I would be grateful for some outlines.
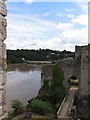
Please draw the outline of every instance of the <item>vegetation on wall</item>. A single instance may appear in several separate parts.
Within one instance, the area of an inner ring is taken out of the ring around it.
[[[11,105],[12,111],[11,110],[8,114],[8,116],[7,120],[12,120],[12,119],[20,114],[22,114],[24,111],[25,107],[21,101],[16,99],[12,101]]]
[[[17,100],[13,100],[11,106],[12,106],[14,115],[17,115],[23,113],[24,107],[23,103],[20,101],[16,99]]]
[[[50,86],[47,80],[45,80],[43,85],[39,92],[38,96],[37,97],[34,102],[36,102],[35,107],[37,106],[39,110],[38,102],[37,104],[37,99],[41,101],[38,101],[42,103],[44,102],[45,104],[49,104],[48,107],[51,103],[51,106],[49,110],[53,111],[51,112],[55,114],[57,111],[61,103],[62,102],[65,95],[65,93],[63,85],[64,75],[62,71],[58,66],[59,65],[54,65],[52,66],[53,74],[53,80],[51,85]],[[46,108],[42,108],[44,109],[42,110],[49,109],[43,105],[40,107],[44,107]],[[32,107],[33,102],[32,100],[31,105]]]

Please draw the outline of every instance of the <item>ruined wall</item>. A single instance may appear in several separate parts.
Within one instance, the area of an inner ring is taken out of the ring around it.
[[[90,97],[90,43],[88,46],[88,93]]]
[[[87,54],[90,54],[89,51],[90,53],[90,46],[89,44],[89,48],[87,44],[87,46],[76,46],[75,49],[75,60],[70,58],[58,61],[58,64],[63,71],[64,73],[64,86],[68,88],[69,88],[69,85],[67,81],[73,76],[75,76],[79,81],[78,87],[79,89],[79,95],[83,97],[83,96],[87,96],[90,95],[90,78],[89,80],[90,66],[89,68],[90,64],[90,60],[88,60],[89,55]],[[52,75],[51,69],[49,65],[45,65],[47,66],[44,66],[43,73],[43,77],[44,79],[48,79],[49,80],[53,78],[51,77]]]
[[[88,46],[76,46],[75,49],[75,60],[73,59],[68,59],[60,60],[58,63],[61,69],[63,70],[64,74],[64,79],[66,83],[70,78],[72,76],[76,76],[76,77],[79,81],[78,87],[79,89],[79,95],[81,96],[90,95],[90,81],[88,77],[89,75],[88,76],[88,71],[90,71],[90,67],[89,69],[90,64],[88,60]]]
[[[7,113],[6,106],[6,71],[7,67],[6,62],[6,46],[4,42],[7,36],[6,33],[6,28],[7,24],[5,16],[6,18],[7,14],[6,5],[6,0],[0,0],[0,120],[3,118],[5,118],[7,114],[5,113]]]
[[[74,74],[74,70],[75,60],[71,59],[66,59],[58,61],[58,63],[60,67],[64,72],[64,77],[65,81],[68,81],[72,75],[76,75]]]
[[[63,70],[64,74],[64,80],[63,84],[66,90],[67,93],[69,88],[70,87],[68,81],[68,79],[69,81],[72,76],[76,76],[74,70],[75,64],[75,60],[73,59],[66,59],[58,61],[58,63],[59,67]]]
[[[88,114],[89,120],[90,118],[90,43],[88,46],[88,95],[89,93],[88,100],[88,112],[89,110]]]
[[[83,48],[82,46],[81,55],[81,78],[79,84],[79,93],[81,96],[88,95],[88,46],[84,46]]]
[[[88,45],[86,46],[76,46],[75,55],[75,59],[76,65],[75,66],[75,70],[78,71],[77,74],[78,77],[79,75],[79,94],[80,96],[84,96],[89,94],[88,91],[89,93],[88,86]]]
[[[75,59],[68,59],[70,58],[58,61],[58,63],[61,69],[62,69],[64,73],[64,77],[65,81],[67,81],[71,78],[69,77],[75,76],[79,81],[81,79],[80,75],[81,77],[81,47],[80,46],[76,46],[75,49]]]

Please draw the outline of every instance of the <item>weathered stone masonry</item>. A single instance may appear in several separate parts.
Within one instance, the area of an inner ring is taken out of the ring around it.
[[[6,107],[6,71],[7,67],[6,60],[6,46],[4,42],[7,36],[6,34],[6,30],[7,22],[5,17],[7,16],[6,4],[6,0],[0,0],[0,120],[6,117],[6,112],[7,114]]]
[[[64,84],[67,89],[66,89],[68,92],[69,85],[67,81],[73,76],[74,76],[79,80],[78,89],[77,100],[77,104],[75,105],[76,107],[76,117],[79,118],[87,119],[89,120],[90,118],[90,44],[86,46],[76,46],[75,49],[75,59],[72,59],[70,58],[58,61],[58,63],[59,67],[63,70],[64,74]],[[43,71],[43,80],[48,80],[48,81],[52,80],[52,74],[50,65],[46,65],[48,66],[44,66]]]

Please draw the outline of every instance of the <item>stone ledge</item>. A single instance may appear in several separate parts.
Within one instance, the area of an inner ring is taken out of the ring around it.
[[[5,2],[5,0],[0,0],[0,14],[3,16],[7,16],[7,12]]]

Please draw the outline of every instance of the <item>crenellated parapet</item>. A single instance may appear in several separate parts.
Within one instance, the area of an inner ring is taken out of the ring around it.
[[[6,57],[6,44],[4,42],[7,36],[6,28],[7,26],[7,22],[6,18],[7,14],[6,5],[6,0],[0,0],[0,120],[6,117],[7,113],[6,106],[6,72],[7,68]]]

